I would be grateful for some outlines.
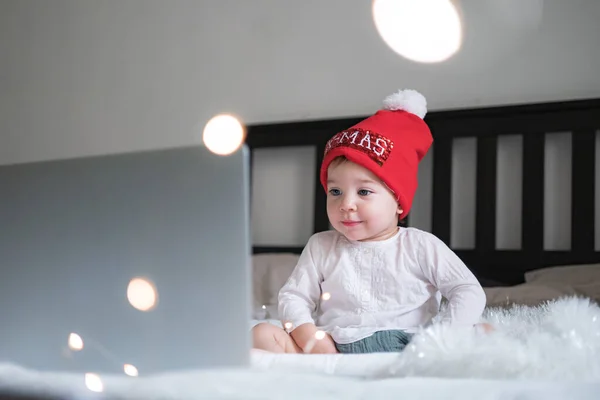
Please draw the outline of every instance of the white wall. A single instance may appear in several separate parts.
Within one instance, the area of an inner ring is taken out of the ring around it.
[[[540,28],[517,28],[498,17],[497,5],[505,0],[463,1],[466,41],[461,52],[446,63],[435,65],[414,64],[394,55],[380,40],[371,21],[369,0],[307,0],[303,1],[259,0],[246,1],[232,0],[51,0],[1,0],[0,11],[0,163],[7,163],[188,144],[195,140],[197,131],[214,112],[233,111],[249,122],[348,116],[372,112],[387,94],[399,87],[416,87],[427,96],[431,110],[600,96],[599,2],[591,0],[545,1],[543,20]]]
[[[195,142],[204,123],[216,112],[232,111],[249,123],[361,115],[376,110],[382,98],[399,87],[415,87],[427,96],[431,110],[570,99],[600,97],[600,24],[600,2],[592,0],[545,0],[541,25],[527,26],[521,2],[505,0],[462,1],[466,39],[461,52],[445,63],[433,65],[414,64],[393,54],[378,37],[371,19],[369,0],[307,0],[299,2],[275,0],[175,0],[171,1],[153,0],[0,0],[0,164],[185,145]],[[291,196],[290,210],[302,209],[303,199]],[[285,237],[300,242],[305,234],[289,233]],[[414,212],[426,224],[429,217],[419,209]],[[502,7],[519,12],[507,16],[498,9]],[[300,173],[296,166],[290,166],[289,176]],[[315,187],[304,181],[308,194]],[[269,240],[261,229],[261,241]]]

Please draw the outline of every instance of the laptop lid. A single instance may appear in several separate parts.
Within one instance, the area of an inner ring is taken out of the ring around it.
[[[42,370],[111,373],[145,374],[194,368],[242,366],[248,364],[250,345],[250,267],[248,155],[246,146],[228,156],[218,156],[200,146],[194,147],[14,165],[0,166],[0,360]]]

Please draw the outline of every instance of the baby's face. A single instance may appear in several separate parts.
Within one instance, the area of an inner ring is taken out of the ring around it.
[[[402,212],[391,191],[369,170],[350,161],[331,164],[328,170],[327,212],[331,225],[339,232],[351,240],[366,241],[383,240],[393,235],[397,230],[398,215]]]

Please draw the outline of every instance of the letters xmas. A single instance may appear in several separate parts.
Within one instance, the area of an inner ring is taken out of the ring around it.
[[[334,136],[327,142],[325,150],[325,155],[334,148],[342,146],[352,148],[363,152],[366,154],[381,166],[388,158],[393,148],[393,141],[371,131],[358,128],[354,128],[340,132]]]

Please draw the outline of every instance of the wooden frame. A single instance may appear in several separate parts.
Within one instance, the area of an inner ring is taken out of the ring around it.
[[[600,99],[571,101],[450,111],[430,112],[425,119],[434,135],[432,233],[448,244],[450,240],[451,180],[452,145],[454,138],[477,137],[476,224],[476,239],[475,250],[454,250],[478,277],[508,285],[522,282],[525,271],[549,266],[573,264],[600,263],[600,252],[594,250],[595,145],[596,133],[600,128]],[[570,251],[547,251],[543,249],[544,224],[544,150],[546,133],[572,131],[572,243]],[[505,251],[495,249],[496,215],[496,162],[498,136],[523,134],[522,249]],[[247,144],[251,150],[268,147],[315,146],[317,153],[317,167],[321,164],[326,142],[334,134],[355,124],[367,116],[362,117],[254,125],[248,127]],[[325,204],[326,198],[317,176],[314,203],[314,233],[329,229]],[[299,253],[303,247],[271,247],[254,247],[254,253],[277,252]]]

